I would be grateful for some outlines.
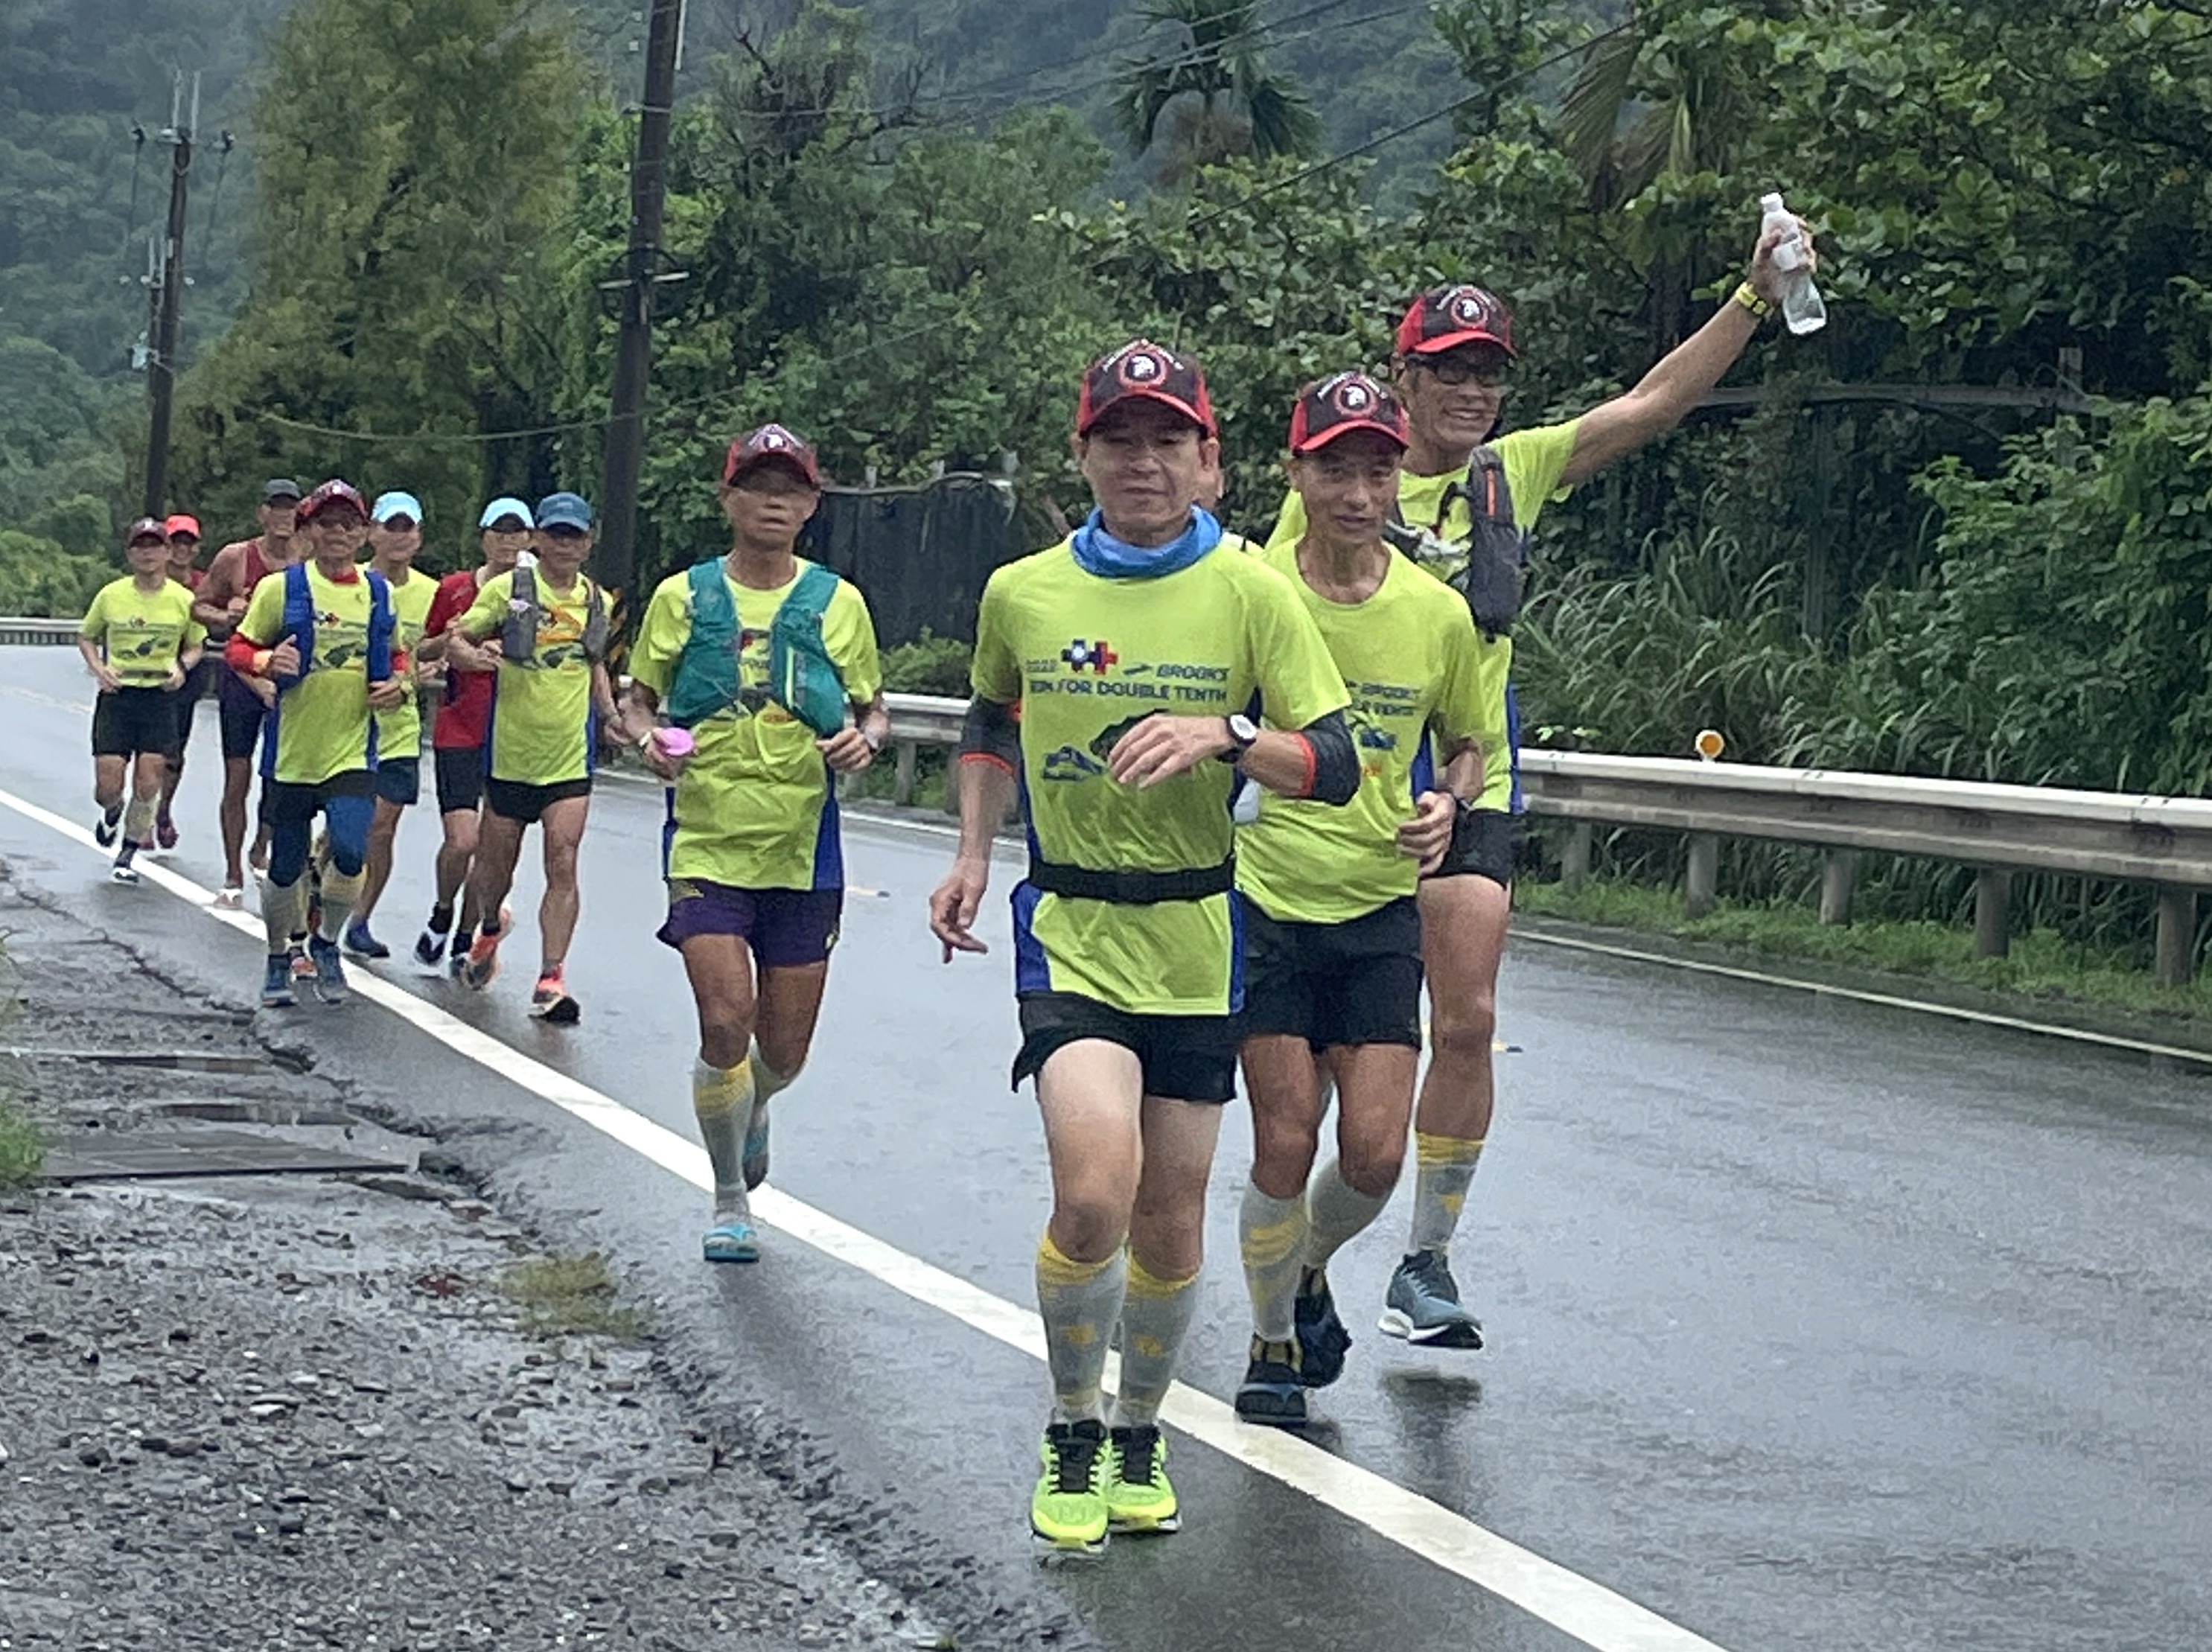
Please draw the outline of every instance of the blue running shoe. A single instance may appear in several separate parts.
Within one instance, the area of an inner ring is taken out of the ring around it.
[[[262,1006],[271,1008],[293,1006],[296,1002],[292,980],[289,954],[269,954],[261,997]]]
[[[757,1107],[752,1112],[742,1146],[741,1164],[743,1181],[748,1191],[757,1188],[766,1180],[769,1167],[770,1117],[768,1108]]]
[[[718,1218],[717,1224],[703,1236],[702,1254],[708,1262],[753,1263],[759,1260],[760,1251],[757,1233],[750,1221],[738,1215]]]
[[[1385,1309],[1379,1327],[1386,1334],[1423,1346],[1474,1350],[1484,1346],[1480,1324],[1461,1303],[1457,1288],[1443,1253],[1431,1249],[1406,1256],[1394,1273],[1388,1288]]]
[[[379,960],[391,957],[389,947],[374,938],[365,921],[356,921],[348,925],[343,936],[343,949],[346,953],[359,958]]]
[[[1338,1313],[1324,1272],[1310,1268],[1305,1272],[1294,1303],[1295,1332],[1299,1348],[1301,1381],[1310,1388],[1332,1385],[1341,1376],[1346,1356],[1353,1340]]]
[[[1296,1427],[1308,1421],[1306,1384],[1300,1375],[1298,1347],[1295,1341],[1270,1343],[1255,1334],[1245,1376],[1236,1394],[1234,1405],[1237,1415],[1244,1421],[1280,1427]]]
[[[325,1004],[340,1003],[347,997],[348,989],[339,946],[318,933],[310,936],[307,951],[313,963],[316,992]]]

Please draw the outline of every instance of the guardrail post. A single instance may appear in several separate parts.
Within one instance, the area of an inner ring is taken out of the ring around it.
[[[2194,977],[2197,913],[2197,892],[2192,889],[2162,884],[2158,888],[2155,950],[2156,975],[2161,986],[2176,987],[2186,986]]]
[[[1686,882],[1685,900],[1686,915],[1693,920],[1707,915],[1713,910],[1717,899],[1719,839],[1716,834],[1698,833],[1690,835]]]
[[[1591,867],[1594,838],[1594,825],[1589,822],[1575,822],[1571,829],[1562,853],[1562,887],[1570,892],[1579,890],[1587,883]]]
[[[913,803],[915,787],[918,743],[909,739],[896,742],[893,801],[896,806],[908,806]]]
[[[2008,956],[2011,875],[2008,871],[1989,868],[1978,869],[1975,894],[1975,953],[1978,957],[1996,958]]]
[[[1824,857],[1819,920],[1823,926],[1850,926],[1858,857],[1857,851],[1847,849],[1829,850]]]

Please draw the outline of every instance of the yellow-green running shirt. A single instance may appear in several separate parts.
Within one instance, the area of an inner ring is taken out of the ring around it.
[[[1351,920],[1417,891],[1419,865],[1395,841],[1397,829],[1413,817],[1415,794],[1437,788],[1423,738],[1431,726],[1449,743],[1474,738],[1488,751],[1505,741],[1504,685],[1509,648],[1481,639],[1462,597],[1402,556],[1391,556],[1382,586],[1364,603],[1341,604],[1326,598],[1299,575],[1295,545],[1267,548],[1260,556],[1292,582],[1316,623],[1350,693],[1349,720],[1361,767],[1360,790],[1343,808],[1262,793],[1258,819],[1238,835],[1238,886],[1270,917],[1286,922],[1326,923]]]
[[[1312,618],[1282,576],[1255,557],[1216,550],[1188,568],[1156,579],[1107,579],[1083,571],[1068,541],[994,572],[982,598],[971,680],[978,696],[1020,708],[1021,784],[1033,853],[1046,861],[1099,871],[1170,872],[1218,866],[1232,852],[1232,767],[1215,761],[1146,790],[1120,786],[1108,774],[1107,756],[1124,733],[1153,713],[1218,717],[1245,709],[1257,694],[1266,720],[1277,728],[1298,729],[1346,705],[1344,686]],[[1138,905],[1047,895],[1025,880],[1014,890],[1017,992],[1073,992],[1133,1014],[1220,1015],[1242,1006],[1241,947],[1235,895]]]
[[[410,569],[405,583],[389,583],[395,622],[394,647],[412,659],[419,649],[438,584],[436,579]],[[377,714],[379,759],[420,757],[422,725],[420,695],[410,679],[400,708]]]
[[[1547,503],[1560,495],[1560,481],[1571,458],[1581,421],[1577,419],[1510,433],[1490,444],[1500,460],[1517,526],[1524,532],[1534,530]],[[1399,513],[1408,525],[1430,530],[1449,544],[1463,548],[1471,536],[1472,524],[1465,502],[1455,495],[1447,509],[1444,498],[1453,485],[1468,480],[1468,471],[1431,476],[1401,474]],[[1512,802],[1514,753],[1510,742],[1486,752],[1485,787],[1477,806],[1504,811]],[[1286,544],[1294,546],[1306,533],[1306,519],[1299,495],[1288,492],[1268,542],[1270,550]],[[1427,570],[1447,581],[1464,567],[1464,555],[1440,559]]]
[[[314,616],[313,648],[307,672],[298,682],[282,689],[270,719],[275,751],[273,778],[285,783],[319,784],[338,774],[371,768],[372,716],[368,705],[368,637],[373,597],[368,580],[357,571],[343,582],[331,580],[310,562],[306,572]],[[279,570],[258,581],[238,630],[260,647],[272,647],[285,638],[286,574]]]
[[[706,880],[744,889],[825,890],[844,886],[840,825],[834,789],[813,732],[780,706],[769,702],[754,710],[736,704],[692,726],[696,749],[670,793],[665,876]],[[689,570],[662,580],[651,597],[629,663],[634,679],[665,701],[692,626]],[[852,703],[863,708],[872,703],[882,684],[872,617],[858,587],[841,579],[823,615],[823,637]],[[769,629],[799,580],[774,590],[753,590],[726,578],[740,623],[740,689],[765,690],[769,680]]]
[[[555,592],[542,568],[536,570],[538,625],[534,655],[528,661],[500,660],[489,732],[487,774],[492,778],[515,784],[549,786],[586,778],[593,771],[597,718],[592,696],[593,669],[583,643],[594,584],[580,574],[567,594]],[[502,631],[513,598],[514,575],[510,571],[485,583],[459,628],[480,641]]]
[[[137,589],[134,577],[125,575],[99,588],[80,624],[80,635],[100,644],[106,661],[125,687],[164,687],[182,653],[188,648],[205,643],[206,631],[191,615],[191,592],[173,580],[150,595]]]

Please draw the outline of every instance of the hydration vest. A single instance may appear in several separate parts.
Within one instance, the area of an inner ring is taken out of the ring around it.
[[[714,557],[690,569],[690,629],[671,684],[665,710],[672,723],[686,729],[734,705],[755,711],[765,701],[782,707],[817,735],[827,738],[844,727],[848,697],[842,677],[832,659],[823,635],[823,618],[840,582],[837,574],[816,563],[805,566],[769,627],[770,661],[767,689],[746,689],[742,680],[743,629],[722,559]]]
[[[295,562],[284,568],[285,590],[282,636],[294,641],[301,665],[296,675],[276,678],[280,694],[297,685],[312,669],[316,643],[315,612],[307,562]],[[387,580],[374,570],[363,570],[372,597],[368,631],[367,675],[370,683],[386,680],[392,675],[396,619]]]
[[[510,599],[501,635],[503,661],[523,665],[535,659],[539,618],[537,581],[534,567],[518,565],[513,572]],[[595,665],[605,661],[611,628],[604,593],[595,582],[584,577],[587,597],[587,616],[581,641],[587,659]]]
[[[1477,624],[1492,641],[1510,632],[1523,605],[1528,537],[1516,524],[1511,497],[1502,461],[1487,444],[1477,450],[1466,477],[1444,490],[1436,525],[1426,531],[1408,526],[1395,508],[1384,537],[1418,562],[1460,561],[1460,548],[1439,538],[1454,501],[1465,503],[1471,523],[1463,560],[1446,580],[1467,599]]]

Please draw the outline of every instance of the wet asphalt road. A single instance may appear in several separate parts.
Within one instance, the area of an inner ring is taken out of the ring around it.
[[[1404,1233],[1405,1198],[1333,1270],[1358,1345],[1345,1382],[1318,1398],[1329,1448],[1738,1652],[1771,1648],[2192,1649],[2212,1646],[2212,1073],[1991,1029],[1521,944],[1505,972],[1500,1114],[1455,1260],[1493,1342],[1480,1355],[1416,1355],[1368,1330]],[[1029,1555],[1023,1510],[1045,1391],[1030,1359],[787,1238],[757,1270],[711,1271],[695,1262],[700,1194],[368,1005],[281,1016],[328,1063],[376,1072],[399,1105],[465,1127],[463,1151],[552,1223],[619,1260],[717,1399],[791,1437],[795,1479],[848,1504],[863,1562],[937,1587],[936,1613],[972,1646],[1092,1643],[1135,1652],[1359,1646],[1553,1652],[1583,1644],[1195,1442],[1174,1458],[1190,1526],[1171,1541],[1119,1545],[1102,1565],[1039,1570]],[[1005,1084],[1015,1037],[1006,952],[941,968],[921,914],[951,844],[928,828],[849,823],[847,918],[815,1061],[779,1113],[775,1181],[786,1193],[1024,1305],[1047,1190],[1033,1108]],[[531,1024],[514,974],[477,999],[395,960],[384,972],[495,1036],[688,1134],[691,1014],[675,957],[656,944],[658,793],[611,783],[595,800],[571,983],[586,1008],[577,1030]],[[258,948],[155,889],[115,890],[89,852],[0,809],[0,858],[157,958],[246,998],[258,984]],[[0,649],[0,787],[74,818],[88,819],[88,681],[67,650]],[[1248,1327],[1234,1236],[1249,1133],[1233,1108],[1216,1175],[1206,1299],[1183,1378],[1225,1400],[1239,1376]],[[214,714],[203,710],[172,865],[211,888],[218,880]],[[427,904],[434,817],[410,815],[380,932],[403,952]],[[535,877],[525,872],[514,951],[534,945]]]

